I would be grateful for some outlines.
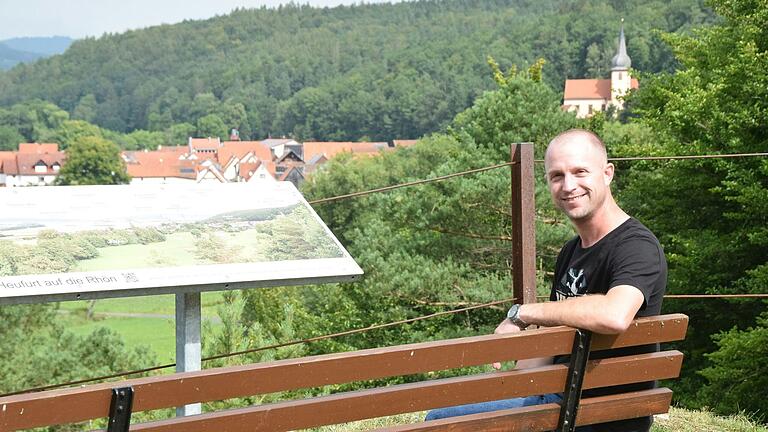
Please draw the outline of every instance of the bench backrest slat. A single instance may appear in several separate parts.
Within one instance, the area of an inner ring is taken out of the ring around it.
[[[199,432],[217,430],[266,432],[287,431],[423,410],[451,405],[501,399],[534,394],[562,392],[568,365],[551,365],[529,370],[519,370],[483,374],[399,385],[301,400],[282,402],[182,418],[172,419],[134,426],[134,431],[168,432],[172,431]],[[590,361],[585,378],[585,388],[592,388],[607,381],[613,385],[675,377],[679,374],[683,356],[678,350],[632,356]]]
[[[565,326],[506,335],[490,335],[373,349],[232,367],[128,380],[118,383],[107,383],[78,388],[51,391],[0,398],[0,430],[13,430],[47,425],[76,422],[107,416],[112,388],[130,386],[134,387],[135,397],[133,405],[134,412],[180,406],[191,403],[204,402],[290,390],[485,364],[497,361],[566,354],[570,352],[574,330]],[[592,344],[594,350],[684,339],[688,320],[685,315],[674,314],[639,319],[622,335],[595,335]]]
[[[560,406],[556,404],[547,404],[538,406],[505,410],[409,425],[405,425],[376,429],[371,432],[435,432],[439,431],[464,432],[475,432],[479,430],[486,432],[529,432],[550,431],[556,428],[560,410]],[[672,391],[666,388],[654,389],[617,395],[584,399],[581,402],[576,423],[578,425],[586,425],[664,413],[668,411],[672,396]]]

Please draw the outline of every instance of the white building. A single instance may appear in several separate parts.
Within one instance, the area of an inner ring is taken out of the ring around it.
[[[629,72],[631,65],[631,60],[627,53],[624,31],[622,22],[619,38],[618,51],[612,60],[611,79],[567,79],[565,83],[563,108],[569,112],[575,112],[577,117],[582,118],[588,117],[596,112],[604,111],[611,105],[620,110],[624,108],[623,97],[631,89],[638,88],[639,84],[637,79],[631,78]]]

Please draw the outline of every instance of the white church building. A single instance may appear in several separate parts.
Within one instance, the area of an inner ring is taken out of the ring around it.
[[[612,59],[611,79],[567,79],[565,83],[563,109],[569,112],[575,112],[577,117],[582,118],[588,117],[599,111],[605,111],[611,104],[618,110],[623,109],[624,104],[622,98],[628,91],[640,87],[637,79],[630,77],[629,72],[631,65],[631,60],[627,53],[623,24],[622,24],[619,37],[618,52]]]

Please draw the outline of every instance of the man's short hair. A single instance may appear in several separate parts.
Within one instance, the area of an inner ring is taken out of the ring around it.
[[[591,131],[583,129],[574,128],[560,133],[551,140],[547,148],[552,145],[566,142],[573,139],[583,140],[590,143],[604,155],[607,160],[607,151],[605,145],[598,135]]]

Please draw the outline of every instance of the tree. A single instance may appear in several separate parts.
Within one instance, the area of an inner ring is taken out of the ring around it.
[[[66,162],[62,168],[56,181],[57,185],[97,185],[124,184],[130,181],[125,165],[121,158],[119,146],[100,137],[86,136],[76,140],[68,149]]]
[[[608,69],[608,64],[606,64],[606,59],[603,57],[601,47],[596,43],[589,45],[586,52],[585,65],[588,76],[592,78],[604,78],[604,70]]]
[[[180,123],[172,126],[168,128],[165,132],[165,139],[167,144],[174,145],[182,145],[187,143],[189,137],[193,136],[196,129],[194,125],[187,123]]]
[[[303,295],[305,307],[320,316],[316,326],[327,332],[408,318],[510,296],[510,271],[509,264],[511,225],[509,212],[510,170],[500,170],[318,206],[317,211],[365,270],[366,278],[354,284],[304,290]],[[304,184],[303,193],[310,199],[331,196],[491,165],[509,160],[509,144],[522,141],[545,143],[559,132],[579,124],[574,115],[561,111],[559,96],[539,80],[539,63],[526,72],[505,74],[496,69],[498,89],[484,95],[451,123],[448,134],[436,134],[421,140],[416,146],[364,159],[336,158]],[[396,328],[334,342],[340,346],[360,348],[488,332],[498,323],[498,310],[480,310],[466,316],[455,315],[410,325],[407,330]],[[537,223],[537,239],[545,267],[552,267],[557,250],[572,233],[571,227],[554,214],[542,177],[538,175],[537,209],[552,223]],[[539,283],[542,291],[547,290],[543,272]]]
[[[646,165],[633,170],[633,178],[622,195],[629,207],[659,233],[670,260],[669,290],[674,293],[764,293],[768,280],[768,166],[765,159],[744,158],[668,163],[650,171]],[[759,152],[765,150],[768,133],[768,36],[768,3],[763,0],[714,0],[712,6],[723,19],[719,25],[699,29],[691,36],[664,36],[673,49],[681,68],[677,73],[641,77],[643,85],[630,100],[646,125],[657,134],[655,147],[668,154],[705,154]],[[709,357],[710,361],[727,358],[733,347],[748,339],[758,339],[765,330],[766,320],[755,321],[766,305],[757,301],[706,302],[693,301],[674,303],[690,315],[692,329],[684,346],[692,354],[718,351]],[[738,405],[742,407],[755,406],[745,399],[740,405],[729,402],[721,407],[722,393],[720,372],[706,373],[703,377],[693,372],[711,365],[703,355],[693,355],[686,362],[684,376],[680,384],[682,401],[692,406],[707,405],[726,412]],[[765,362],[754,361],[755,370],[740,379],[768,375]],[[710,335],[733,328],[742,329],[720,335],[715,344]],[[734,369],[728,378],[734,380],[741,369]],[[741,354],[747,357],[758,354],[746,349]],[[740,392],[740,397],[749,398],[749,392]]]
[[[8,126],[0,126],[0,151],[6,151],[17,150],[19,143],[24,142],[24,138],[15,128]]]
[[[156,150],[160,146],[166,144],[166,134],[162,132],[153,132],[141,130],[136,130],[126,135],[116,134],[113,140],[120,144],[121,149],[130,150]]]
[[[227,127],[223,120],[217,114],[209,114],[198,119],[196,132],[198,137],[228,137]]]
[[[16,104],[7,109],[0,109],[0,126],[4,126],[12,128],[22,135],[27,142],[42,142],[44,137],[53,130],[61,126],[69,117],[68,113],[51,103],[38,100],[33,100],[27,102]]]
[[[73,119],[82,120],[89,122],[93,122],[96,116],[97,112],[97,107],[98,105],[95,97],[93,94],[89,94],[82,97],[73,111],[72,116]]]
[[[104,133],[102,129],[84,120],[66,120],[56,128],[48,131],[41,137],[41,141],[58,143],[61,149],[67,149],[73,143],[85,137],[104,137]]]
[[[763,313],[757,322],[756,326],[741,330],[734,329],[718,334],[715,338],[719,350],[707,355],[711,365],[700,371],[709,383],[702,390],[703,400],[717,404],[710,405],[720,414],[729,414],[744,411],[751,412],[755,420],[765,423],[768,419],[768,415],[765,411],[765,399],[756,395],[762,395],[768,387],[768,376],[764,373],[768,368],[768,313]]]
[[[199,119],[210,114],[219,115],[227,128],[239,127],[243,136],[264,137],[294,134],[318,140],[415,138],[440,130],[484,92],[494,89],[492,80],[483,72],[485,55],[493,55],[503,63],[528,64],[540,56],[548,58],[546,84],[559,90],[565,77],[583,77],[587,69],[607,71],[620,17],[627,17],[630,54],[637,69],[649,71],[672,70],[671,55],[659,39],[651,35],[652,30],[687,31],[691,26],[711,19],[703,0],[612,2],[585,0],[576,2],[495,0],[362,5],[322,9],[307,7],[240,10],[199,23],[183,23],[76,41],[64,54],[13,69],[0,76],[0,105],[7,106],[34,98],[47,98],[74,116],[124,133],[136,129],[160,131],[182,122],[196,125]],[[235,111],[234,118],[221,110],[222,105],[244,104],[246,123],[234,124],[243,114]],[[323,104],[306,115],[297,118],[293,109],[312,104],[319,99]],[[596,58],[594,51],[586,66],[588,47],[594,42],[602,50]],[[315,89],[322,98],[303,96],[293,100],[298,93]],[[277,107],[286,102],[284,116],[276,121]],[[275,33],[270,27],[291,30]],[[402,32],[403,27],[419,31]]]
[[[77,336],[63,328],[53,306],[49,305],[0,306],[0,319],[4,323],[0,328],[0,361],[7,369],[0,377],[0,393],[23,390],[28,388],[75,380],[146,367],[155,363],[154,355],[146,346],[128,349],[123,340],[112,330],[102,327],[85,336]]]

